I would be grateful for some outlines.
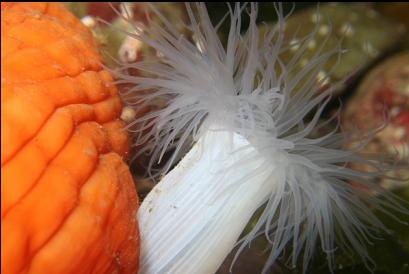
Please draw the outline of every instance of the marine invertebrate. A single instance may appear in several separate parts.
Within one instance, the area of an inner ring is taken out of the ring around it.
[[[129,147],[128,134],[123,130],[124,122],[119,119],[122,105],[111,75],[103,67],[90,31],[60,3],[1,3],[1,227],[1,273],[111,273],[115,271],[122,273],[134,273],[138,270],[139,242],[138,224],[135,215],[139,205],[133,180],[124,159]]]
[[[185,27],[192,33],[193,41],[182,35],[157,11],[163,25],[153,24],[148,27],[135,26],[135,32],[129,35],[146,43],[158,51],[158,62],[141,62],[125,65],[149,73],[149,76],[134,76],[118,73],[122,83],[133,84],[127,94],[138,107],[146,106],[158,99],[166,101],[164,109],[151,111],[133,122],[137,127],[136,143],[148,143],[143,149],[152,155],[151,166],[163,160],[166,150],[173,150],[160,174],[165,175],[143,202],[138,216],[141,227],[141,273],[213,273],[232,249],[249,220],[258,208],[262,207],[262,212],[252,230],[239,241],[239,252],[256,237],[264,234],[270,243],[271,252],[264,273],[288,247],[290,264],[294,266],[301,255],[305,271],[318,241],[326,254],[330,270],[333,265],[333,254],[336,246],[357,252],[368,265],[371,261],[365,247],[375,232],[387,229],[373,213],[371,207],[386,211],[393,210],[406,211],[392,195],[370,181],[371,177],[382,176],[384,167],[380,161],[358,157],[359,146],[352,150],[344,150],[342,144],[347,141],[346,136],[335,129],[326,135],[316,138],[310,135],[319,125],[319,119],[330,98],[334,87],[328,87],[319,93],[318,73],[327,60],[340,52],[339,47],[325,53],[320,45],[311,61],[300,69],[298,64],[317,30],[299,40],[296,52],[288,63],[283,63],[279,55],[295,46],[287,43],[284,36],[285,18],[280,4],[274,6],[278,16],[278,22],[260,43],[257,24],[257,5],[250,4],[248,31],[241,35],[242,7],[238,4],[229,11],[230,29],[227,46],[223,47],[217,35],[217,28],[212,25],[204,4],[187,5],[186,9],[191,23]],[[352,170],[345,165],[351,161],[365,163],[375,168],[376,172],[368,173]],[[377,197],[347,182],[352,179],[359,185],[376,190]]]

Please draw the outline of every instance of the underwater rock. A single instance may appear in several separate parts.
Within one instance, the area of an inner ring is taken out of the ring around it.
[[[330,3],[332,4],[321,5],[316,8],[311,8],[297,12],[291,15],[286,23],[286,36],[289,42],[291,50],[284,53],[281,57],[283,62],[287,63],[297,51],[301,43],[312,31],[316,32],[315,37],[308,42],[308,47],[309,51],[304,55],[299,64],[300,70],[309,63],[311,59],[322,46],[322,52],[327,52],[338,46],[341,41],[341,46],[346,52],[340,56],[333,56],[318,74],[319,80],[324,77],[328,77],[328,82],[324,81],[322,85],[334,83],[343,79],[348,78],[347,84],[355,79],[360,73],[371,65],[376,60],[387,52],[393,50],[403,39],[406,30],[404,25],[393,21],[379,13],[368,4],[356,4]],[[260,33],[262,38],[266,30],[272,27],[267,23],[265,26],[261,26]],[[341,87],[337,91],[338,94],[346,88]]]

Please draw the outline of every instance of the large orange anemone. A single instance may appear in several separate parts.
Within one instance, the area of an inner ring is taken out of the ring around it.
[[[137,273],[139,250],[138,224],[135,218],[138,207],[138,200],[133,180],[128,167],[124,161],[129,145],[127,133],[123,130],[124,123],[119,118],[122,106],[116,87],[112,83],[112,77],[102,66],[100,57],[90,31],[60,3],[1,3],[1,227],[1,273]]]

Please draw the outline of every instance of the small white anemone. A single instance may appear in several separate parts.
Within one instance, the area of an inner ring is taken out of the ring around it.
[[[119,73],[119,82],[132,84],[126,95],[134,107],[144,107],[164,98],[167,106],[150,112],[131,123],[130,128],[137,128],[135,144],[146,144],[140,153],[149,153],[151,157],[150,168],[162,160],[166,152],[172,150],[171,156],[158,175],[165,175],[143,202],[138,214],[141,234],[141,273],[214,273],[235,245],[240,245],[236,257],[254,239],[263,233],[270,244],[271,250],[263,272],[268,271],[275,261],[289,248],[289,266],[295,266],[300,256],[305,272],[318,242],[326,253],[330,270],[334,268],[334,252],[337,247],[358,252],[369,268],[373,265],[366,248],[376,233],[386,229],[374,214],[372,209],[407,212],[392,195],[373,183],[372,179],[384,175],[384,165],[375,159],[363,158],[357,155],[360,146],[351,151],[342,147],[351,140],[336,128],[326,135],[314,138],[311,134],[317,130],[319,119],[333,91],[333,85],[322,92],[316,78],[329,58],[340,53],[340,47],[324,52],[324,44],[316,47],[316,54],[301,70],[298,65],[309,49],[309,45],[319,31],[319,23],[313,32],[299,40],[297,50],[284,37],[285,18],[280,4],[275,5],[279,21],[261,41],[256,21],[257,5],[251,3],[249,11],[249,27],[243,35],[241,29],[243,6],[237,5],[229,11],[230,29],[226,48],[222,44],[217,34],[218,28],[213,26],[204,4],[186,4],[189,20],[185,34],[180,33],[162,14],[152,7],[162,24],[153,22],[142,28],[138,25],[130,36],[145,43],[161,53],[156,61],[149,60],[124,65],[124,69],[131,67],[145,72],[150,76],[132,76]],[[369,173],[352,170],[346,164],[357,161],[371,166],[377,171]],[[240,240],[239,237],[254,214],[261,206],[261,213],[251,231]],[[291,51],[294,57],[284,64],[280,57],[286,51]],[[375,191],[377,195],[372,195],[367,189]]]

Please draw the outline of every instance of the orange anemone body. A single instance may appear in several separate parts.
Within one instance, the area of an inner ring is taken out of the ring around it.
[[[124,161],[129,145],[127,133],[123,129],[124,124],[119,118],[122,105],[111,75],[104,69],[91,33],[86,27],[59,3],[1,3],[1,227],[1,274],[25,273],[136,273],[138,268],[139,250],[139,235],[136,214],[139,204],[133,180],[128,167]]]

